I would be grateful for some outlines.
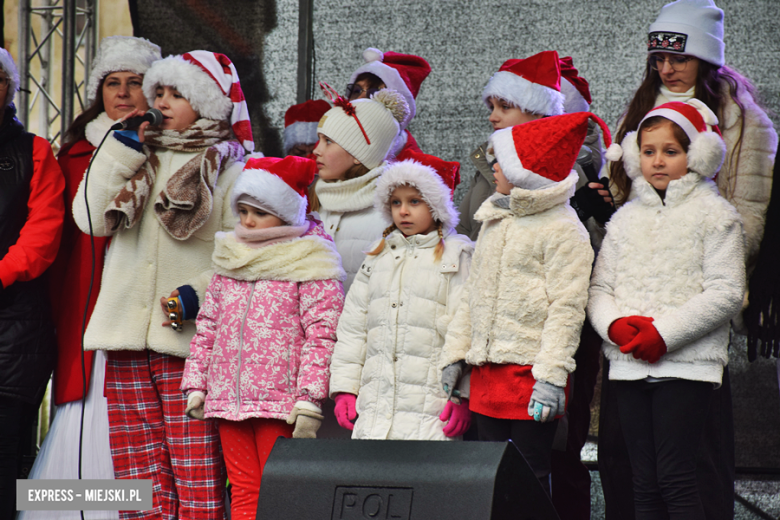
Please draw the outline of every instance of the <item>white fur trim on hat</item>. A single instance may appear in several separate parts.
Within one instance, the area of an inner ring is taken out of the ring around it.
[[[488,150],[493,150],[493,154],[496,158],[506,179],[514,186],[530,190],[543,188],[557,183],[525,168],[522,163],[517,154],[511,127],[495,131],[489,139]]]
[[[509,71],[499,71],[492,76],[483,91],[482,96],[483,102],[488,106],[488,98],[493,97],[502,99],[527,112],[548,116],[555,115],[560,115],[564,113],[564,95],[560,92],[542,85],[533,83]]]
[[[143,90],[150,107],[153,106],[157,86],[168,86],[176,88],[190,104],[195,111],[203,118],[219,121],[229,120],[233,107],[233,103],[229,97],[223,93],[216,81],[212,78],[199,66],[186,61],[180,56],[170,56],[153,63],[144,76]]]
[[[566,114],[581,112],[585,112],[590,110],[590,106],[583,96],[569,80],[562,76],[560,84],[561,89],[561,93],[564,97],[563,109]]]
[[[96,97],[101,81],[110,73],[123,71],[132,72],[139,75],[144,75],[154,61],[161,60],[161,51],[159,46],[143,38],[120,36],[110,36],[102,40],[92,64],[87,87],[87,101],[91,104]]]
[[[306,198],[301,196],[279,177],[265,170],[255,169],[257,170],[244,170],[237,179],[231,193],[231,205],[234,215],[238,216],[238,210],[237,203],[240,196],[244,194],[251,196],[260,202],[264,208],[278,217],[287,224],[294,226],[301,226],[305,223],[307,203]]]
[[[431,214],[435,221],[441,222],[444,230],[455,228],[459,222],[459,214],[451,199],[451,191],[434,169],[410,159],[394,163],[386,168],[378,180],[375,195],[374,206],[380,213],[388,225],[393,223],[389,200],[393,192],[397,187],[407,185],[417,189],[430,209]]]
[[[7,88],[6,97],[3,103],[3,110],[13,102],[15,93],[19,88],[20,80],[18,70],[12,57],[7,50],[0,48],[0,65],[10,81]]]
[[[642,177],[640,157],[640,153],[637,142],[637,132],[633,131],[626,134],[626,135],[621,144],[622,152],[622,158],[625,170],[629,178],[633,180]]]
[[[314,144],[318,142],[317,131],[318,122],[308,122],[298,121],[285,127],[284,132],[284,152],[287,153],[293,147],[298,144]]]
[[[350,77],[349,83],[354,83],[356,79],[360,74],[367,73],[373,74],[380,78],[385,85],[387,89],[396,91],[402,95],[408,106],[409,112],[401,123],[401,130],[405,129],[414,117],[416,113],[416,104],[414,96],[396,69],[383,63],[384,55],[380,50],[373,48],[367,48],[363,53],[363,58],[367,62],[356,70]]]

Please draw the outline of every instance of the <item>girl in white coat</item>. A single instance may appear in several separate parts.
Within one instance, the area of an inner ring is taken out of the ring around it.
[[[375,209],[391,225],[384,231],[384,237],[365,258],[349,292],[337,331],[338,338],[331,364],[331,396],[336,402],[336,416],[340,425],[353,431],[353,439],[443,440],[463,435],[470,422],[467,400],[467,377],[460,386],[460,399],[449,400],[442,388],[439,362],[447,326],[453,315],[468,273],[473,246],[468,238],[453,232],[459,218],[451,200],[452,178],[449,187],[432,168],[410,160],[396,163],[388,167],[377,183]]]
[[[711,129],[719,122],[713,112],[701,101],[694,99],[687,102],[669,102],[650,111],[640,123],[637,132],[629,133],[623,141],[623,163],[632,181],[632,198],[612,218],[592,276],[588,312],[592,325],[604,340],[603,351],[610,361],[608,376],[614,387],[620,420],[633,472],[634,506],[637,520],[674,518],[703,519],[705,515],[696,476],[696,455],[714,388],[720,386],[724,368],[728,361],[729,321],[740,311],[745,289],[744,237],[740,215],[719,193],[711,178],[720,170],[726,147],[720,135]]]
[[[325,92],[336,105],[320,119],[318,130],[319,141],[313,152],[317,163],[319,177],[310,198],[312,203],[311,209],[318,212],[326,231],[334,239],[348,277],[343,287],[348,290],[362,262],[369,245],[379,237],[386,225],[373,205],[377,182],[387,164],[385,160],[391,146],[400,129],[399,123],[408,116],[409,108],[402,96],[394,90],[382,89],[367,99],[348,101],[332,91]]]

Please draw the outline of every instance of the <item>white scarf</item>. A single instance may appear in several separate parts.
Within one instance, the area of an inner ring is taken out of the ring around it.
[[[373,206],[375,190],[378,179],[387,163],[384,163],[364,175],[350,180],[331,182],[325,182],[319,179],[315,186],[315,191],[323,209],[333,212],[354,212]]]

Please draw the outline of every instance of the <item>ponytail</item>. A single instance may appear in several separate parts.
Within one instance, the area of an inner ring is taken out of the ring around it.
[[[437,230],[439,237],[439,241],[434,251],[435,255],[434,260],[436,262],[440,261],[442,257],[444,252],[445,246],[442,229],[442,224],[439,220],[437,223]]]
[[[381,240],[377,246],[373,251],[367,253],[367,255],[375,256],[379,254],[383,251],[385,243],[385,238],[397,228],[394,223],[384,230]]]

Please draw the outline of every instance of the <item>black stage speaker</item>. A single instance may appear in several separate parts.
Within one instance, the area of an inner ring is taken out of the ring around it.
[[[276,443],[264,468],[258,504],[257,519],[334,520],[460,520],[504,520],[559,520],[555,510],[536,477],[521,454],[511,442],[383,441],[279,438]]]

